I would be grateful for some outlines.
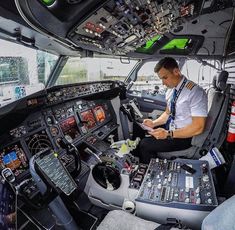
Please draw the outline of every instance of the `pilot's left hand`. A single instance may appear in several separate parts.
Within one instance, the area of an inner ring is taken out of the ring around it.
[[[163,128],[156,128],[158,129],[154,129],[154,131],[148,132],[149,134],[153,136],[157,139],[166,139],[168,135],[168,131]]]

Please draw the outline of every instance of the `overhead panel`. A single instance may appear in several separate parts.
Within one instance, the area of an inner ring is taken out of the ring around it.
[[[34,25],[39,31],[74,50],[80,51],[87,50],[110,55],[126,55],[130,56],[137,55],[148,56],[175,51],[171,54],[186,54],[182,49],[169,48],[163,47],[172,39],[180,37],[181,38],[190,39],[186,46],[188,47],[187,54],[194,54],[201,48],[205,40],[211,39],[211,33],[223,25],[224,28],[225,22],[231,21],[220,22],[219,26],[208,16],[222,11],[226,8],[233,6],[231,1],[211,0],[206,1],[200,0],[15,0],[22,16],[30,25]],[[200,18],[205,15],[205,28],[200,27],[201,23]],[[179,49],[181,53],[174,52]]]
[[[198,13],[200,4],[193,1],[174,1],[136,0],[117,0],[113,1],[110,1],[85,20],[81,24],[80,22],[68,33],[68,38],[81,47],[106,53],[125,54],[131,51],[149,52],[150,47],[164,34],[170,31],[179,29],[184,22]]]

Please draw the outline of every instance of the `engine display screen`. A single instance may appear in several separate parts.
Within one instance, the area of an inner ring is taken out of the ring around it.
[[[106,117],[105,112],[102,106],[98,105],[100,106],[96,106],[93,110],[97,121],[101,123],[105,121]]]
[[[94,116],[92,112],[92,110],[86,110],[88,111],[81,112],[81,115],[82,121],[85,125],[87,129],[91,129],[95,127],[96,125],[96,121]]]
[[[13,172],[16,177],[23,173],[27,168],[28,170],[28,161],[26,156],[24,152],[20,143],[16,143],[1,150],[0,153],[0,163],[1,169],[8,168],[10,168]]]
[[[76,121],[74,116],[70,117],[60,123],[60,126],[62,131],[65,136],[69,136],[73,139],[74,139],[80,136],[80,135],[77,125]]]

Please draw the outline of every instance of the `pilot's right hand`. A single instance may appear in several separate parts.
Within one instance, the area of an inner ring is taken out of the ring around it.
[[[154,124],[153,120],[149,119],[144,119],[143,122],[143,124],[149,127],[154,128]]]

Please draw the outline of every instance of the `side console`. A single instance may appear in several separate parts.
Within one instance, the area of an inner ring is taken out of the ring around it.
[[[173,220],[182,222],[184,224],[195,229],[199,229],[204,217],[218,205],[212,178],[207,161],[177,159],[172,161],[168,160],[152,159],[149,165],[148,170],[145,176],[136,199],[136,212],[138,216],[161,223],[166,223]]]

